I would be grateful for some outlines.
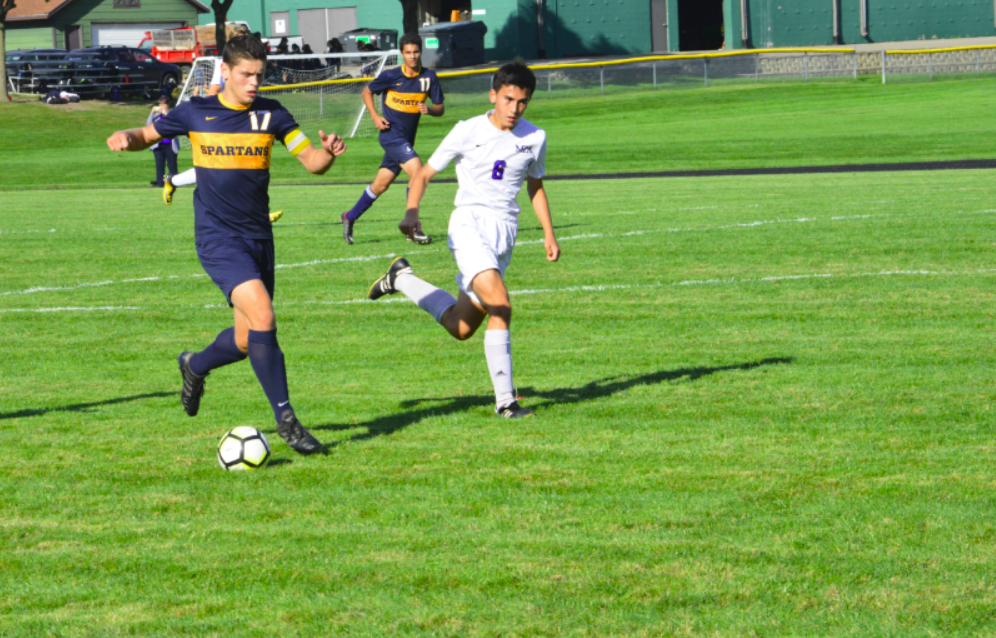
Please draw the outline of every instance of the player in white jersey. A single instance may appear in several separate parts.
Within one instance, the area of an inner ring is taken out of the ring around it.
[[[405,218],[398,226],[407,237],[420,230],[419,205],[429,181],[455,160],[459,186],[448,230],[448,245],[460,271],[455,278],[460,291],[458,298],[416,277],[405,257],[396,258],[386,274],[373,283],[368,295],[372,300],[401,291],[460,341],[468,339],[488,316],[484,342],[488,366],[495,391],[497,415],[508,418],[530,417],[534,411],[520,406],[514,391],[510,341],[511,306],[503,278],[510,261],[518,227],[519,207],[515,201],[524,181],[537,217],[543,229],[547,260],[557,262],[561,253],[554,234],[549,207],[542,180],[545,171],[546,133],[522,118],[536,85],[536,77],[524,63],[518,61],[502,66],[493,77],[490,98],[495,108],[486,114],[458,123],[412,181]]]

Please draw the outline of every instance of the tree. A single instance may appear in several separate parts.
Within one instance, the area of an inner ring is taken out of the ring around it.
[[[217,50],[218,56],[222,55],[227,39],[227,32],[226,28],[227,18],[227,14],[232,5],[234,0],[212,0],[211,7],[213,9],[215,21],[215,31]]]
[[[419,28],[418,9],[418,0],[400,0],[403,10],[403,34],[414,33],[418,33]]]
[[[6,54],[5,31],[6,18],[9,12],[15,8],[15,0],[0,0],[0,55],[3,61],[0,65],[0,87],[2,87],[2,98],[9,101],[8,84],[8,80],[6,70]]]

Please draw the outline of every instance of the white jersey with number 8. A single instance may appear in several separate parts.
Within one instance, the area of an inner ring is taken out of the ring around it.
[[[443,171],[454,159],[459,187],[454,203],[456,207],[475,206],[486,208],[499,218],[517,220],[520,209],[516,199],[526,177],[542,178],[545,172],[546,133],[522,118],[511,131],[501,131],[489,119],[490,113],[458,122],[437,149],[428,162],[436,171]]]

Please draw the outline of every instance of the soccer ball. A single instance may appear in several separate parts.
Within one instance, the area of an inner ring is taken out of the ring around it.
[[[260,469],[265,466],[271,456],[271,448],[264,434],[255,428],[248,426],[238,426],[224,435],[218,444],[217,457],[221,467],[229,471],[250,470]]]

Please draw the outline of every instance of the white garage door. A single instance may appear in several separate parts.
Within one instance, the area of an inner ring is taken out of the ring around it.
[[[91,28],[92,42],[91,46],[105,46],[103,45],[138,47],[146,32],[155,30],[182,27],[183,23],[150,23],[146,24],[94,24]]]

